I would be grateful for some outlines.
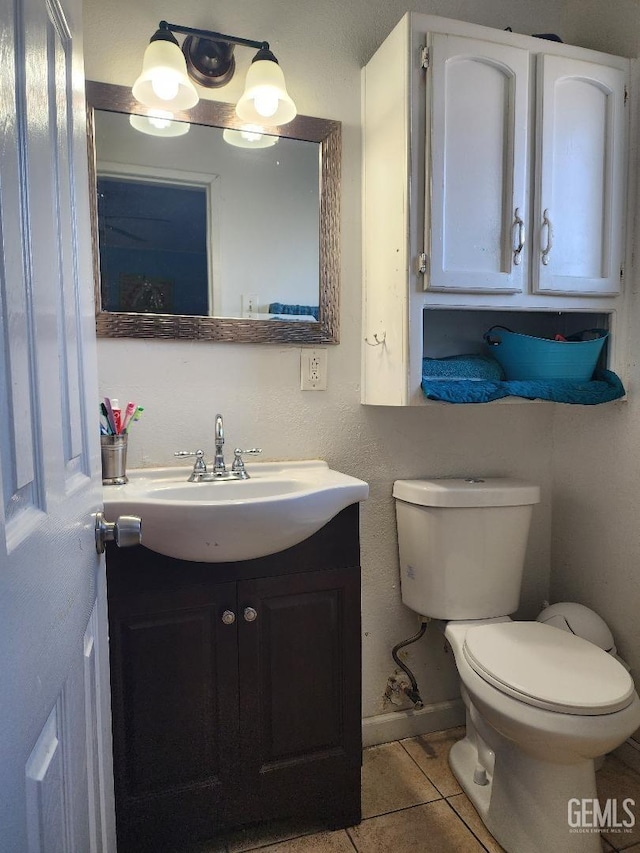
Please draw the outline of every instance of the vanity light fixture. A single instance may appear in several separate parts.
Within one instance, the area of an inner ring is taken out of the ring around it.
[[[130,124],[135,130],[149,135],[167,138],[182,136],[189,132],[190,126],[188,122],[173,121],[173,113],[161,110],[150,110],[146,116],[142,115],[130,114],[129,119]]]
[[[266,134],[261,126],[248,124],[238,129],[226,128],[223,132],[223,138],[225,142],[236,147],[254,149],[271,147],[278,143],[280,137]]]
[[[133,95],[140,102],[150,108],[171,111],[185,110],[195,106],[199,99],[197,91],[190,78],[205,87],[219,87],[229,82],[235,70],[234,46],[239,45],[258,49],[246,78],[245,90],[236,107],[237,116],[245,122],[262,126],[281,126],[290,122],[297,115],[296,107],[287,92],[283,73],[267,42],[261,42],[160,21],[158,30],[153,35],[145,52],[142,71],[133,87]],[[181,49],[174,32],[187,35]]]

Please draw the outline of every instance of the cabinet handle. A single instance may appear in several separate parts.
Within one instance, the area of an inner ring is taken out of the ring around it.
[[[526,238],[524,222],[520,215],[520,209],[516,208],[514,213],[513,234],[513,263],[518,266],[522,260],[522,251],[524,247]]]
[[[546,244],[542,251],[541,261],[543,265],[548,265],[549,261],[549,255],[553,246],[553,236],[552,225],[549,217],[549,213],[548,209],[545,209],[543,215],[543,219],[541,231],[541,237],[546,228]]]
[[[258,615],[257,611],[251,607],[246,607],[244,610],[244,619],[248,622],[252,622],[256,620]]]
[[[236,619],[235,613],[229,610],[225,610],[222,615],[221,620],[226,625],[230,625],[234,623]]]

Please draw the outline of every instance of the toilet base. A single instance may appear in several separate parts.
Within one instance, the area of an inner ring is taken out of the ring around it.
[[[561,850],[565,853],[601,853],[600,831],[577,828],[569,827],[569,799],[597,798],[594,764],[591,760],[569,765],[550,764],[526,755],[511,742],[492,732],[501,742],[494,742],[495,751],[481,738],[468,716],[467,736],[452,747],[449,757],[451,769],[492,835],[510,853],[540,853],[547,850]]]

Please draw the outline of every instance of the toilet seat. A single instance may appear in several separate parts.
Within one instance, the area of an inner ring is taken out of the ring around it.
[[[634,684],[628,672],[613,658],[597,646],[570,633],[539,622],[501,622],[469,627],[465,635],[463,653],[468,663],[479,676],[502,692],[527,704],[556,712],[583,715],[593,715],[613,713],[628,706],[634,697]]]

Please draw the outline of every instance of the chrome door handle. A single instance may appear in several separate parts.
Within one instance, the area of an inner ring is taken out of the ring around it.
[[[545,209],[543,215],[543,220],[541,230],[541,235],[546,227],[546,244],[544,248],[542,248],[542,253],[541,260],[543,265],[548,265],[549,261],[549,255],[553,246],[553,234],[552,225],[549,218],[549,213],[548,209]]]
[[[221,620],[226,625],[230,625],[234,623],[236,619],[236,616],[234,612],[229,610],[225,610],[222,615]]]
[[[103,512],[96,512],[95,517],[95,538],[96,550],[98,554],[104,553],[107,542],[114,541],[118,547],[130,547],[141,543],[142,537],[142,522],[140,517],[122,515],[113,523],[106,521]]]
[[[513,249],[513,263],[518,266],[522,260],[522,253],[525,243],[526,235],[524,222],[520,215],[520,209],[516,207],[514,214],[514,220],[512,228],[513,234],[513,241],[512,245]]]
[[[251,607],[246,607],[244,610],[244,619],[248,622],[252,622],[256,620],[258,615],[257,611]]]

